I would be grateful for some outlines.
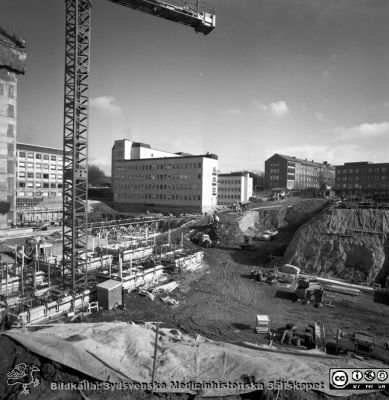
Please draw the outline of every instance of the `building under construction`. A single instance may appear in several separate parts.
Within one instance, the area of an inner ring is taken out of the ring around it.
[[[5,228],[15,223],[15,210],[16,206],[15,193],[16,186],[15,181],[15,170],[17,123],[17,75],[24,74],[26,56],[25,47],[25,42],[6,30],[0,27],[0,228]]]

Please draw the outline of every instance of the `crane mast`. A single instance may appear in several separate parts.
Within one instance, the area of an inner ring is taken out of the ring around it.
[[[64,118],[63,167],[63,274],[68,279],[67,283],[74,291],[79,286],[84,286],[87,282],[87,250],[88,238],[87,225],[88,151],[88,83],[90,64],[91,14],[91,0],[65,0],[66,4],[65,64]],[[169,3],[157,0],[108,0],[116,4],[127,7],[191,27],[196,31],[205,35],[211,32],[215,26],[215,15],[208,12],[200,12],[197,0],[196,7],[191,6],[188,2],[173,0]]]

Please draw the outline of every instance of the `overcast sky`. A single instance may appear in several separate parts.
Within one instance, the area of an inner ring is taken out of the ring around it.
[[[389,144],[389,0],[206,0],[207,7],[216,7],[217,22],[215,31],[206,36],[197,34],[190,28],[112,4],[105,0],[93,0],[90,92],[89,160],[110,174],[111,148],[115,139],[127,139],[145,142],[160,150],[201,154],[208,151],[219,155],[219,167],[222,172],[245,169],[263,171],[265,159],[277,152],[321,162],[325,160],[335,165],[351,161],[389,162],[388,148]],[[62,148],[63,119],[65,2],[61,0],[1,0],[0,25],[14,31],[26,39],[28,56],[25,75],[18,78],[18,141]]]

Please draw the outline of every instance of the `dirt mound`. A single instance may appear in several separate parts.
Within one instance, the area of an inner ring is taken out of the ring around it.
[[[238,223],[241,233],[246,234],[246,233],[257,234],[269,229],[278,229],[287,227],[289,228],[301,225],[328,205],[328,201],[320,199],[309,199],[305,200],[302,200],[292,205],[287,206],[282,206],[278,208],[267,208],[248,211],[238,217]]]
[[[306,272],[321,274],[342,278],[356,282],[365,282],[382,281],[388,273],[387,251],[389,227],[389,212],[384,210],[357,209],[353,210],[333,209],[324,211],[319,215],[308,222],[299,229],[288,247],[283,261],[299,266]]]

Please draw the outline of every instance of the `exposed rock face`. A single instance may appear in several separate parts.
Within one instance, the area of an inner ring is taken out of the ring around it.
[[[303,200],[291,206],[272,209],[264,209],[249,211],[245,212],[238,220],[239,227],[243,234],[249,232],[255,234],[267,229],[272,228],[279,229],[279,228],[299,226],[312,217],[328,205],[328,201],[321,199],[306,199],[308,200]]]
[[[356,282],[371,282],[378,281],[382,283],[389,272],[388,253],[389,211],[372,209],[327,209],[303,225],[296,233],[286,251],[283,261],[301,267],[304,272],[319,274],[342,278]]]

